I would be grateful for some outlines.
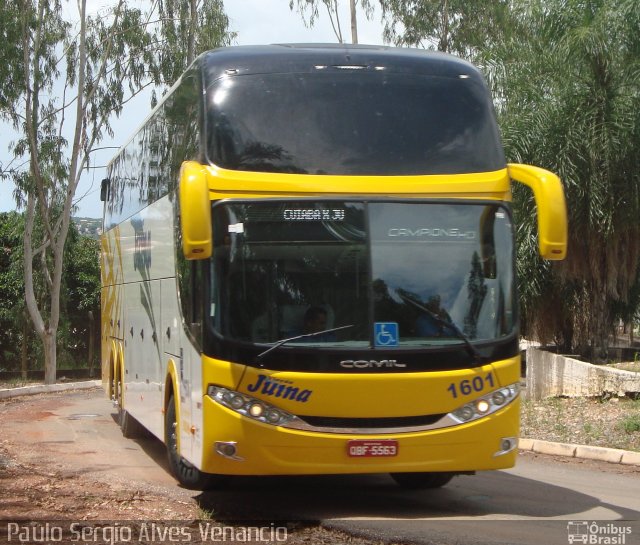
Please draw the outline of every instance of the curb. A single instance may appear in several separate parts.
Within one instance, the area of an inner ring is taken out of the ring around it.
[[[37,385],[12,388],[0,389],[0,400],[23,396],[54,392],[83,389],[89,389],[101,386],[101,380],[90,380],[88,381],[74,382],[46,385]]]
[[[640,452],[631,451],[602,447],[579,445],[560,443],[524,438],[519,438],[519,449],[525,451],[529,451],[543,454],[565,456],[582,459],[587,459],[629,465],[636,465],[640,466]]]
[[[561,443],[525,438],[519,438],[518,450],[534,452],[541,454],[563,456],[601,461],[620,464],[640,466],[640,452],[592,446]],[[16,397],[44,393],[96,388],[102,385],[102,380],[91,380],[87,381],[47,385],[38,385],[4,389],[0,389],[0,400]]]

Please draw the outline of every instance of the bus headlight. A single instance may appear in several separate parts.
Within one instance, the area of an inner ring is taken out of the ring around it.
[[[515,383],[492,392],[472,401],[449,413],[449,416],[459,423],[466,423],[484,417],[497,411],[511,402],[519,395],[519,383]]]
[[[250,404],[248,412],[250,416],[254,418],[259,419],[263,416],[264,411],[264,407],[259,403],[254,403]]]
[[[210,385],[207,392],[208,396],[217,403],[239,414],[264,423],[276,426],[281,426],[295,419],[295,416],[273,406],[266,402],[257,399],[242,393],[218,386]]]
[[[232,409],[237,410],[243,408],[246,402],[242,395],[234,394],[230,394],[224,397],[229,399],[229,405]]]

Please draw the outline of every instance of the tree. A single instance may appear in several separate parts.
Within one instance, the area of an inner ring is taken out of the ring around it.
[[[92,152],[105,133],[110,133],[110,118],[120,114],[125,103],[148,84],[162,82],[162,63],[158,59],[160,42],[154,39],[153,12],[146,13],[122,0],[92,16],[87,13],[86,0],[78,1],[77,26],[64,19],[60,0],[18,0],[1,4],[0,13],[4,37],[16,39],[1,45],[11,77],[1,83],[0,116],[11,121],[21,136],[13,147],[14,156],[27,160],[28,169],[15,168],[2,174],[11,176],[18,189],[18,200],[26,209],[23,243],[26,305],[36,332],[44,345],[45,383],[55,382],[58,326],[61,318],[61,293],[64,253],[76,189],[83,169],[89,165]],[[38,299],[34,285],[34,265],[41,269],[45,283],[46,297]],[[183,41],[178,35],[172,51],[175,55]],[[204,5],[221,7],[222,3],[211,0]],[[195,47],[197,42],[187,39],[188,47]],[[36,227],[36,216],[42,228],[41,234]]]
[[[490,41],[501,38],[500,34],[511,28],[507,22],[511,13],[509,7],[510,3],[504,0],[479,0],[472,2],[465,0],[381,0],[385,25],[384,36],[385,40],[400,46],[412,46],[452,53],[467,58],[473,58],[476,50],[485,49]]]
[[[41,349],[32,333],[24,299],[23,249],[21,243],[26,215],[15,212],[0,213],[0,369],[10,371],[22,370],[23,378],[27,379],[27,371],[37,369],[41,359]],[[65,250],[65,264],[61,292],[61,313],[63,317],[59,327],[58,343],[66,363],[73,366],[91,359],[89,354],[91,345],[89,312],[97,318],[99,314],[100,274],[98,260],[98,241],[87,237],[80,236],[76,225],[72,222]],[[37,267],[34,271],[36,299],[41,301],[46,294],[44,289],[45,283],[40,271]],[[98,340],[93,337],[93,345]]]
[[[640,4],[633,0],[539,0],[532,2],[522,0],[466,2],[457,0],[389,0],[382,2],[386,39],[398,44],[420,46],[458,54],[481,66],[492,88],[504,136],[508,160],[537,164],[560,174],[565,186],[569,208],[570,240],[568,259],[562,265],[545,263],[537,257],[534,202],[528,189],[514,186],[514,203],[518,229],[518,276],[520,280],[524,330],[545,340],[555,340],[570,350],[605,359],[614,317],[632,317],[637,310],[640,246],[640,173],[640,103]]]
[[[100,317],[100,285],[99,240],[80,235],[75,223],[70,230],[67,243],[65,259],[66,264],[63,277],[64,293],[62,304],[65,312],[67,334],[74,345],[73,355],[82,357],[91,370],[95,362],[96,346],[100,339],[99,321]]]
[[[0,213],[0,370],[11,370],[11,361],[17,361],[20,357],[20,346],[24,345],[24,338],[21,338],[21,327],[15,325],[21,325],[24,320],[24,308],[23,299],[24,287],[22,269],[21,234],[24,228],[24,221],[22,216],[15,212],[10,213]]]
[[[296,7],[307,27],[313,27],[320,14],[320,5],[324,6],[331,23],[332,28],[339,44],[345,42],[342,31],[342,26],[340,22],[339,4],[339,0],[290,0],[289,6],[292,11]],[[349,0],[351,39],[353,44],[358,44],[357,15],[357,6],[359,2],[368,20],[373,16],[373,7],[371,0]]]
[[[515,37],[508,52],[502,52],[503,94],[499,107],[508,155],[514,160],[538,164],[558,173],[564,183],[569,212],[570,234],[568,259],[558,267],[543,266],[530,248],[533,208],[527,196],[515,195],[520,226],[519,236],[521,249],[527,250],[518,256],[526,296],[523,306],[527,328],[548,338],[550,325],[565,346],[598,360],[606,359],[615,308],[629,308],[637,281],[640,252],[640,96],[640,4],[629,0],[594,0],[590,2],[551,0],[539,0],[521,8],[528,30]],[[505,62],[516,57],[520,62]]]
[[[193,61],[198,53],[219,47],[230,45],[237,33],[228,31],[229,21],[225,13],[222,0],[159,0],[160,27],[158,31],[159,39],[164,45],[159,55],[160,69],[164,83],[170,85],[175,82],[178,78]]]
[[[130,8],[121,0],[113,10],[92,18],[86,14],[86,0],[79,1],[79,29],[72,34],[72,24],[63,19],[60,0],[21,0],[9,6],[4,4],[2,19],[9,20],[18,35],[22,58],[15,62],[21,70],[19,80],[22,84],[2,112],[23,135],[14,147],[14,155],[28,158],[29,170],[13,172],[14,181],[21,192],[26,210],[23,244],[26,304],[37,334],[43,343],[45,364],[45,383],[55,382],[58,325],[60,320],[60,292],[63,269],[64,248],[68,233],[74,195],[83,169],[89,164],[89,153],[107,129],[111,113],[119,113],[125,100],[124,87],[133,94],[141,88],[152,60],[149,35],[144,31],[146,22],[139,10]],[[38,258],[47,287],[47,298],[39,304],[34,287],[34,262]],[[70,116],[73,126],[69,146],[65,133],[65,123]],[[42,226],[42,235],[38,236],[35,227],[36,211]],[[64,86],[61,97],[55,86],[61,80]],[[63,69],[65,78],[59,78]]]

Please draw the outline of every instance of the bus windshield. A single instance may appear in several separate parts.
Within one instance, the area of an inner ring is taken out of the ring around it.
[[[338,69],[330,67],[315,67],[315,73],[278,73],[223,77],[209,87],[207,97],[207,152],[209,160],[220,167],[231,170],[328,175],[404,175],[469,173],[494,171],[506,167],[491,103],[483,83],[462,74],[458,77],[442,77],[391,72],[385,69]]]
[[[514,304],[514,262],[511,218],[507,209],[498,204],[375,202],[331,201],[227,202],[213,205],[214,254],[212,258],[211,324],[226,339],[256,343],[269,343],[314,332],[321,333],[292,341],[287,345],[361,347],[414,347],[460,343],[465,336],[471,342],[499,339],[513,333],[515,325]],[[345,326],[341,330],[325,333],[321,331]]]

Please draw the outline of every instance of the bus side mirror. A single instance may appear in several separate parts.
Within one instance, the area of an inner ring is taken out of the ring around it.
[[[561,260],[566,257],[568,232],[566,204],[563,190],[559,177],[544,169],[528,165],[509,163],[508,168],[509,177],[531,188],[534,194],[537,209],[538,223],[539,251],[542,258],[548,260]]]
[[[208,259],[212,254],[212,240],[211,205],[206,171],[199,163],[192,161],[184,161],[181,166],[179,185],[179,205],[183,253],[186,259]]]

